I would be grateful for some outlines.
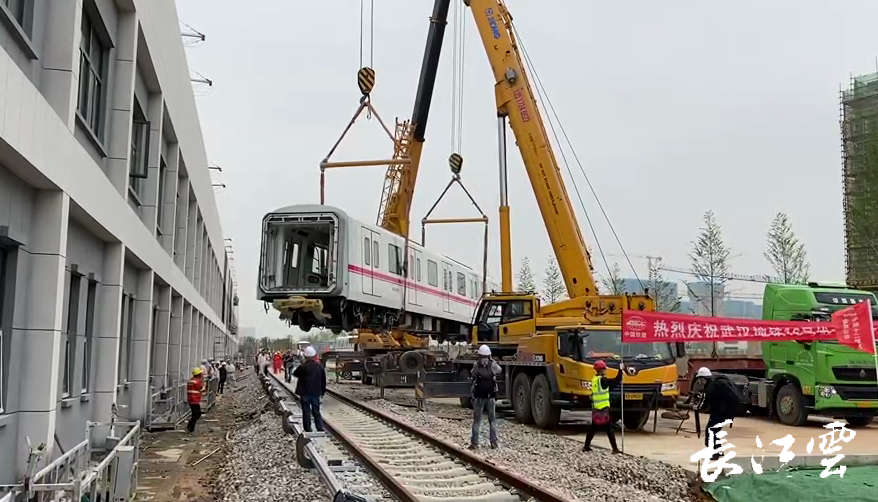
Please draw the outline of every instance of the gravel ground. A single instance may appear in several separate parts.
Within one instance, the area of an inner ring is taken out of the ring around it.
[[[238,374],[238,383],[231,395],[239,422],[237,431],[230,433],[226,461],[216,478],[217,500],[225,502],[325,502],[330,500],[324,485],[319,478],[296,464],[294,439],[282,431],[279,417],[271,412],[263,413],[268,400],[251,367]]]
[[[520,472],[526,477],[545,486],[552,487],[575,500],[604,499],[609,493],[615,499],[633,502],[692,501],[687,474],[682,468],[644,457],[625,455],[614,455],[604,450],[596,449],[589,453],[581,453],[581,443],[531,427],[502,419],[498,423],[500,446],[497,450],[483,449],[478,452],[503,468]],[[394,403],[414,404],[411,389],[385,391],[386,398],[393,401],[377,399],[377,389],[350,384],[329,385],[359,400],[366,401],[369,406],[396,414],[407,422],[463,447],[469,445],[470,422],[444,418],[436,415],[468,417],[468,413],[458,407],[430,403],[429,413],[419,413],[413,408]],[[488,444],[487,424],[482,425],[480,444]]]

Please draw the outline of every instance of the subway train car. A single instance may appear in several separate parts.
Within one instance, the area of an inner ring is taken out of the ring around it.
[[[407,245],[404,239],[375,225],[356,221],[339,208],[323,205],[297,205],[281,208],[266,215],[262,223],[262,239],[258,289],[258,298],[266,302],[294,298],[300,306],[290,320],[305,332],[315,326],[330,328],[335,332],[350,331],[356,328],[388,329],[397,325],[414,332],[441,334],[440,339],[463,340],[471,326],[475,307],[483,292],[481,274],[474,269],[452,258],[429,250],[411,241]],[[489,281],[488,290],[500,289],[497,285]]]

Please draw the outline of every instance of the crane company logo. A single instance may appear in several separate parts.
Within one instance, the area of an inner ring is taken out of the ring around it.
[[[485,14],[488,18],[489,25],[490,25],[493,36],[495,39],[499,39],[501,37],[498,25],[494,16],[493,8],[489,8],[485,10]]]
[[[637,338],[646,338],[647,322],[642,316],[632,315],[625,320],[624,325],[624,329],[626,337]]]
[[[637,373],[637,368],[632,366],[625,366],[625,369],[628,374],[632,376],[636,375]]]

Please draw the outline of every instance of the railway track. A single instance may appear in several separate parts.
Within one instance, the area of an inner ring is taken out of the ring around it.
[[[328,390],[322,408],[326,431],[365,469],[373,475],[391,495],[402,502],[517,502],[521,501],[562,502],[566,499],[555,493],[521,479],[520,474],[508,472],[471,453],[408,424],[386,413],[371,409],[339,393]],[[295,395],[284,383],[272,375],[268,383],[278,394],[292,399]],[[340,454],[336,448],[317,445],[329,457]],[[371,499],[367,494],[357,494]]]

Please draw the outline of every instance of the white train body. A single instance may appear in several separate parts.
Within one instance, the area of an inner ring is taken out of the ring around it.
[[[465,334],[472,322],[474,311],[483,292],[481,273],[447,256],[433,252],[374,225],[357,221],[338,208],[320,205],[297,205],[279,209],[264,216],[262,228],[262,249],[258,298],[265,301],[294,297],[322,300],[324,317],[311,315],[304,308],[294,320],[304,331],[313,326],[326,326],[336,331],[367,327],[385,329],[399,325],[417,331],[451,334]],[[496,284],[488,281],[488,291],[498,289]]]

